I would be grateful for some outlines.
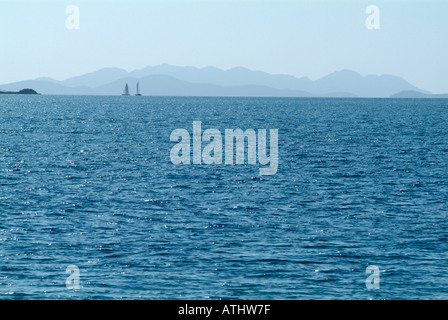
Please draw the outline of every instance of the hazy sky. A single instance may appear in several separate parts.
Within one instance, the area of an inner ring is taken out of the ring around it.
[[[307,76],[314,80],[334,71],[351,68],[361,74],[391,74],[400,76],[420,88],[437,93],[448,93],[448,0],[393,0],[381,1],[347,0],[343,1],[287,0],[151,0],[102,1],[59,0],[45,1],[0,0],[0,83],[4,83],[47,76],[60,80],[106,67],[119,67],[129,71],[163,63],[182,66],[214,66],[224,69],[240,66],[272,73],[290,74],[298,77]],[[380,30],[368,30],[364,24],[368,15],[365,11],[368,5],[377,5],[380,10]],[[80,8],[80,30],[66,29],[66,7],[74,4]]]

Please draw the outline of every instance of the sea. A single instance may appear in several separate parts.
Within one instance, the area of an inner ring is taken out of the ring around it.
[[[340,300],[448,299],[448,99],[171,97],[1,95],[0,100],[0,299],[189,299]],[[193,121],[201,121],[202,130],[216,129],[224,134],[226,129],[278,129],[278,171],[272,175],[259,175],[260,164],[174,164],[169,156],[174,144],[169,135],[176,129],[185,129],[192,135]]]

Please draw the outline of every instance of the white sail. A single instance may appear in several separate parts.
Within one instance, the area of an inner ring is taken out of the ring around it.
[[[139,82],[137,82],[136,89],[136,96],[141,96],[141,94],[139,88]]]
[[[128,96],[129,94],[129,90],[128,85],[126,82],[125,88],[122,95],[124,96]]]

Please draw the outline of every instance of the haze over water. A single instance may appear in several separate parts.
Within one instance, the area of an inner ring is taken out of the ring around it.
[[[255,98],[13,96],[0,96],[0,294],[3,299],[349,299],[447,299],[448,201],[448,103],[446,99],[334,99]],[[279,166],[276,175],[259,177],[259,165],[173,165],[170,160],[170,132],[181,127],[192,132],[192,121],[202,121],[202,129],[279,129]],[[377,265],[382,273],[380,290],[367,290],[365,283],[367,265]],[[67,290],[66,267],[75,264],[80,270],[80,290]]]

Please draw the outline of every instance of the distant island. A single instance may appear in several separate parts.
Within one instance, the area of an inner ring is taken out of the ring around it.
[[[0,91],[0,94],[31,94],[35,95],[40,94],[35,91],[35,90],[26,88],[28,89],[23,89],[17,92],[9,91]]]
[[[448,98],[448,94],[426,94],[421,92],[415,91],[401,91],[391,96],[391,98],[438,98],[444,99]]]

